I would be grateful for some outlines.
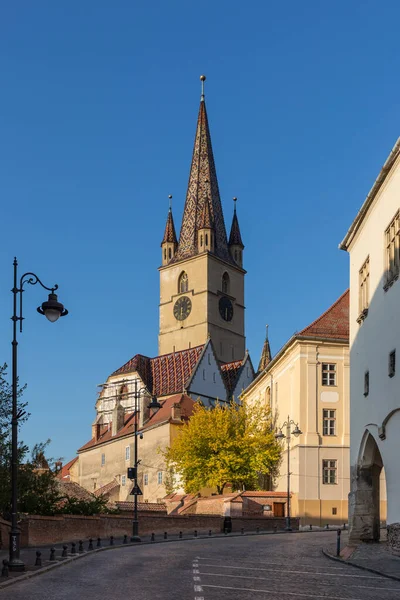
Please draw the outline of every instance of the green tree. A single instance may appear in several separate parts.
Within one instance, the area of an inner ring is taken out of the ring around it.
[[[260,475],[268,475],[273,478],[277,472],[281,457],[281,448],[274,435],[274,422],[269,408],[265,406],[253,406],[232,404],[226,405],[218,404],[211,411],[198,402],[188,424],[183,426],[171,446],[165,453],[168,469],[172,468],[182,479],[186,493],[198,493],[202,487],[216,487],[220,494],[229,482],[234,488],[252,490],[259,488]]]

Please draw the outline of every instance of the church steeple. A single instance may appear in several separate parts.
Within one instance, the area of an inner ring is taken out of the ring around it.
[[[243,263],[243,251],[244,247],[241,236],[237,215],[236,210],[236,206],[237,198],[235,197],[233,198],[234,204],[234,213],[231,228],[229,240],[229,250],[233,259],[238,266],[242,267]]]
[[[215,230],[211,210],[209,199],[207,198],[205,202],[199,224],[198,235],[198,253],[206,251],[214,252],[215,240]]]
[[[262,351],[258,368],[258,373],[259,373],[265,369],[271,360],[272,359],[269,341],[268,334],[268,324],[266,327],[266,336]]]
[[[215,231],[214,250],[215,254],[229,263],[233,262],[228,249],[227,237],[219,191],[216,171],[213,154],[205,102],[204,89],[205,76],[201,76],[202,86],[202,91],[193,153],[188,186],[178,247],[173,262],[189,258],[197,254],[201,250],[198,246],[198,234],[206,200],[208,200]]]
[[[171,202],[172,196],[169,196],[170,203],[166,225],[163,239],[161,244],[162,252],[162,265],[168,264],[171,259],[175,257],[176,248],[178,243],[173,219],[172,212]]]

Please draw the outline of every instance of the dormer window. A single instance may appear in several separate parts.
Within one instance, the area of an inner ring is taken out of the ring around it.
[[[225,294],[229,294],[229,288],[230,280],[229,276],[227,272],[225,272],[222,277],[222,292]]]
[[[186,273],[187,272],[182,272],[179,278],[178,285],[178,293],[184,293],[188,291],[188,277]]]

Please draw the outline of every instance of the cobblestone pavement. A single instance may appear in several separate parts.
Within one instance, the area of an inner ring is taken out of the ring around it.
[[[117,548],[110,551],[88,555],[82,559],[27,580],[18,582],[0,591],[0,600],[70,600],[76,598],[96,600],[100,597],[116,600],[251,600],[264,598],[269,600],[310,599],[322,598],[328,600],[400,600],[400,583],[345,565],[334,563],[322,555],[321,548],[330,546],[337,532],[319,533],[298,533],[227,538],[195,539],[191,541]]]

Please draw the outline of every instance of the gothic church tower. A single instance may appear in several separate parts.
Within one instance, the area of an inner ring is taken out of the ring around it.
[[[160,269],[160,312],[159,351],[160,355],[204,344],[210,335],[218,359],[223,362],[243,359],[245,352],[244,317],[244,291],[243,246],[236,211],[236,201],[230,236],[228,241],[220,197],[205,103],[204,90],[205,76],[201,76],[202,92],[187,193],[179,239],[177,241],[171,207],[169,211],[162,245],[162,265]]]

